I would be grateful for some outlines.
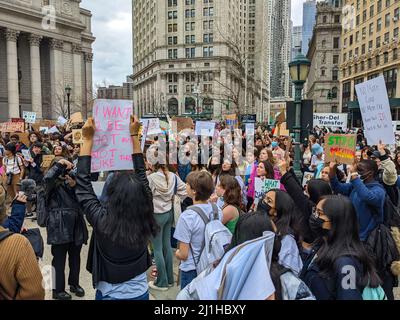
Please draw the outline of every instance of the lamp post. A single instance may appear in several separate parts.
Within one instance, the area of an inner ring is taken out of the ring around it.
[[[297,176],[301,178],[301,156],[300,151],[301,129],[301,113],[302,95],[302,91],[310,70],[311,62],[303,55],[299,53],[293,61],[289,63],[290,76],[295,87],[295,96],[294,101],[296,110],[295,117],[295,125],[294,129],[295,135],[295,156],[294,169]]]
[[[71,116],[70,107],[70,97],[72,89],[71,88],[68,84],[65,88],[65,90],[67,97],[68,114],[68,118],[69,120]]]

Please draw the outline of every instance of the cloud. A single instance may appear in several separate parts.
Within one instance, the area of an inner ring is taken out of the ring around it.
[[[132,74],[132,28],[131,1],[123,0],[114,0],[110,1],[106,0],[82,0],[81,7],[92,11],[92,31],[96,39],[93,48],[94,55],[93,68],[93,85],[101,84],[105,81],[108,85],[110,84],[119,85],[126,80],[126,76]]]

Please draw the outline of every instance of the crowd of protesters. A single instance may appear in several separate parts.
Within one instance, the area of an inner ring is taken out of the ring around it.
[[[101,197],[95,194],[92,183],[97,177],[90,172],[91,155],[96,127],[92,118],[82,127],[83,144],[72,144],[72,133],[59,128],[60,133],[46,134],[30,131],[27,145],[21,142],[18,134],[1,133],[0,157],[3,180],[0,193],[0,271],[0,299],[44,299],[41,276],[33,248],[21,233],[25,219],[31,219],[47,230],[47,244],[51,246],[55,276],[52,299],[67,300],[72,298],[70,293],[82,298],[86,293],[80,285],[81,249],[89,240],[88,225],[92,228],[86,269],[91,273],[97,300],[149,300],[149,290],[167,291],[177,283],[182,287],[177,299],[192,299],[333,300],[394,299],[393,290],[400,274],[400,194],[400,146],[369,145],[361,129],[354,131],[357,136],[357,151],[353,166],[325,161],[324,138],[329,130],[316,127],[301,144],[301,173],[311,173],[313,177],[304,184],[298,172],[293,171],[295,145],[290,137],[282,136],[264,126],[256,127],[253,145],[248,146],[249,139],[244,132],[237,144],[231,135],[216,142],[202,138],[200,146],[189,139],[178,139],[179,148],[190,161],[168,161],[171,153],[161,147],[162,139],[154,138],[143,154],[140,139],[140,123],[133,116],[130,123],[132,146],[132,171],[109,172]],[[279,188],[269,190],[260,197],[256,184],[257,179],[280,181]],[[26,180],[34,185],[35,195],[33,199],[20,191]],[[68,294],[65,283],[65,266],[67,253],[69,262]],[[179,278],[174,279],[174,259],[179,261]],[[45,166],[42,158],[47,155],[54,155],[52,162]],[[207,158],[200,150],[209,149]]]

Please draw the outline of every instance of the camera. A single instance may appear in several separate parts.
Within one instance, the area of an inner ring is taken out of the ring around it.
[[[11,172],[6,174],[7,175],[7,179],[6,183],[9,187],[12,183],[13,177],[13,175]]]
[[[25,194],[27,198],[27,201],[31,202],[35,201],[36,197],[36,184],[34,180],[28,179],[26,179],[22,181],[20,187],[20,192]]]

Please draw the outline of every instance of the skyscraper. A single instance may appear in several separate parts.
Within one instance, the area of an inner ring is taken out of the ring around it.
[[[302,26],[293,26],[292,31],[292,54],[291,56],[293,60],[302,50]]]
[[[309,45],[309,41],[311,40],[313,33],[313,29],[315,25],[316,21],[316,0],[306,0],[303,4],[303,15],[302,38],[302,49],[301,51],[303,55],[307,55]]]

